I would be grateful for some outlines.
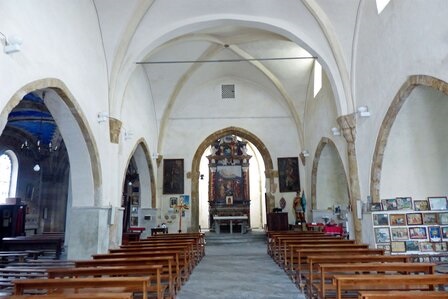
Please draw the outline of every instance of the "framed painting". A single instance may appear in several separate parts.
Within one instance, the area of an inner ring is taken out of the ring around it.
[[[441,224],[448,224],[448,213],[439,213],[438,216],[438,223]]]
[[[402,210],[412,210],[412,198],[410,197],[398,197],[396,198],[397,204],[397,209]]]
[[[178,198],[176,197],[170,197],[170,208],[176,208],[176,207],[178,204]]]
[[[409,230],[409,235],[410,239],[416,239],[427,240],[427,236],[426,227],[410,227]]]
[[[388,214],[373,214],[373,222],[374,226],[380,226],[389,225],[388,216]]]
[[[448,250],[447,243],[445,242],[439,242],[441,243],[436,243],[432,244],[434,245],[434,251],[439,252],[443,252]]]
[[[441,226],[443,227],[439,227],[441,228],[442,240],[444,241],[448,241],[448,226]]]
[[[425,211],[429,210],[428,200],[415,200],[414,203],[414,210],[419,211]]]
[[[405,246],[405,242],[391,242],[391,252],[405,252],[406,250]]]
[[[437,214],[435,213],[423,213],[423,224],[427,225],[431,225],[438,224],[437,218]]]
[[[389,243],[390,241],[390,231],[388,227],[380,227],[378,228],[374,228],[375,233],[375,237],[376,243]]]
[[[381,201],[383,208],[383,210],[396,210],[398,209],[397,202],[396,198],[392,198],[394,199],[382,199]]]
[[[423,252],[432,252],[434,251],[433,244],[429,242],[420,242],[420,251]]]
[[[295,192],[300,191],[300,184],[298,162],[298,157],[289,157],[287,158],[278,158],[278,162],[279,184],[279,192]]]
[[[406,251],[419,251],[419,242],[417,241],[405,241],[405,245]]]
[[[448,210],[448,201],[446,196],[440,196],[438,197],[428,197],[429,204],[430,210]]]
[[[431,242],[440,242],[441,240],[441,234],[440,227],[438,226],[429,226],[428,228],[428,232],[429,238]]]
[[[422,215],[421,213],[408,213],[407,215],[406,213],[407,223],[409,225],[421,225],[423,224],[423,220]]]
[[[163,194],[180,194],[184,193],[184,159],[163,159]]]
[[[390,225],[393,226],[401,226],[406,225],[406,215],[404,214],[390,214]]]
[[[408,230],[406,227],[393,227],[395,228],[391,228],[392,241],[404,241],[409,239]]]
[[[382,209],[382,207],[381,203],[371,203],[370,207],[370,211],[381,211]]]

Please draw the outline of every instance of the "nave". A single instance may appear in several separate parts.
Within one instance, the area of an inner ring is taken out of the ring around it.
[[[246,234],[222,234],[218,235],[206,233],[206,254],[194,271],[187,282],[181,289],[177,297],[179,299],[200,299],[207,298],[232,299],[236,298],[253,299],[257,298],[273,299],[277,298],[288,299],[298,299],[305,298],[284,272],[267,253],[267,249],[264,232],[252,231]]]

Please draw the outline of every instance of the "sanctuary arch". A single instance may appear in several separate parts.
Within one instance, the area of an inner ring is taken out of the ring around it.
[[[269,211],[275,206],[274,197],[275,190],[273,164],[271,156],[263,142],[256,136],[250,132],[244,129],[236,127],[229,127],[218,131],[208,136],[198,147],[193,158],[191,172],[188,178],[191,178],[191,207],[192,211],[191,230],[195,231],[199,231],[199,190],[200,166],[201,158],[205,151],[209,148],[212,143],[221,138],[230,135],[235,135],[245,139],[257,148],[261,155],[265,165],[266,187],[267,200],[266,205],[266,210]]]

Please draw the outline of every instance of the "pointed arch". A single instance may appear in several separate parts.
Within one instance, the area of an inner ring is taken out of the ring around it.
[[[204,140],[198,147],[193,157],[190,177],[191,181],[191,205],[192,213],[191,226],[192,230],[197,231],[199,228],[199,180],[200,172],[199,168],[202,155],[211,144],[218,139],[228,135],[236,135],[249,141],[258,149],[263,159],[265,166],[266,185],[267,185],[266,191],[267,195],[267,211],[271,210],[275,204],[273,195],[272,195],[274,187],[273,178],[274,180],[272,157],[265,145],[257,136],[246,130],[238,127],[228,127],[213,133],[204,139]],[[270,183],[267,183],[269,179]]]
[[[401,87],[395,96],[384,118],[379,131],[374,153],[372,160],[370,186],[370,192],[373,202],[380,202],[380,192],[381,174],[383,163],[384,154],[392,127],[401,109],[412,91],[418,86],[430,87],[435,89],[448,95],[448,83],[431,76],[423,75],[411,75]]]

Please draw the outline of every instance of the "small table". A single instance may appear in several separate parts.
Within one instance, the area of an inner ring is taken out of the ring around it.
[[[248,216],[246,215],[242,216],[213,216],[213,219],[215,223],[215,230],[217,234],[220,234],[220,224],[222,220],[229,220],[230,224],[230,232],[232,235],[233,231],[233,220],[245,220],[243,224],[243,226],[248,219]],[[245,230],[242,226],[241,233],[244,233],[245,231]]]

